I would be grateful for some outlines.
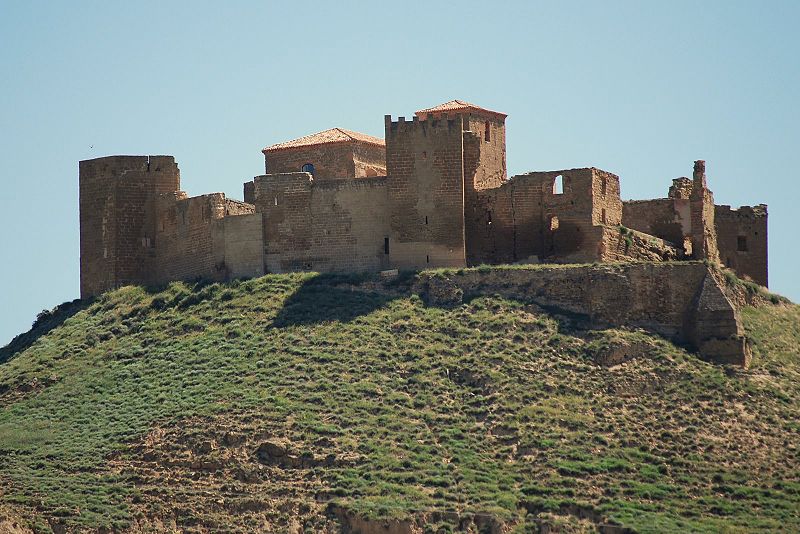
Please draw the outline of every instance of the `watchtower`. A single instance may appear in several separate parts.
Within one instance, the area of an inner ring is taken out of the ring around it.
[[[154,256],[155,238],[155,201],[159,194],[176,192],[180,189],[179,170],[173,156],[111,156],[79,162],[80,218],[80,252],[81,272],[80,289],[82,298],[99,294],[106,290],[130,284],[144,284],[149,282],[149,260]]]
[[[504,113],[493,112],[457,99],[438,106],[417,111],[411,122],[400,116],[395,122],[387,114],[385,121],[387,180],[391,234],[387,242],[391,265],[401,268],[456,267],[466,266],[465,233],[465,209],[474,191],[500,186],[506,179]]]

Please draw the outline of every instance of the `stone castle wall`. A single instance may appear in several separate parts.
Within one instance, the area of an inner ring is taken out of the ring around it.
[[[687,346],[713,361],[747,366],[752,357],[736,307],[730,301],[708,266],[700,262],[638,263],[579,266],[535,266],[488,270],[474,269],[448,273],[422,273],[416,288],[431,304],[453,304],[462,295],[466,297],[487,294],[494,294],[539,305],[554,310],[583,317],[593,329],[614,326],[638,327],[664,336]]]
[[[254,203],[257,210],[263,214],[265,243],[264,256],[266,268],[269,272],[285,272],[299,270],[315,270],[324,272],[373,271],[388,268],[389,264],[385,247],[389,233],[386,177],[380,177],[316,182],[308,173],[257,176],[254,182]]]
[[[715,206],[715,221],[717,232],[717,240],[721,262],[738,273],[766,287],[768,283],[768,250],[767,229],[768,217],[766,205],[751,206],[743,206],[737,209],[732,209],[728,205]]]
[[[225,279],[231,276],[257,276],[263,274],[263,239],[261,218],[252,205],[230,200],[220,193],[188,198],[180,189],[179,169],[171,156],[115,156],[80,162],[81,272],[81,297],[87,297],[124,285],[156,285],[175,280],[187,280],[196,278]]]
[[[307,138],[264,149],[266,174],[244,184],[244,202],[233,201],[218,193],[190,198],[180,191],[180,174],[172,156],[120,156],[80,162],[81,216],[81,295],[91,295],[125,284],[159,284],[176,279],[208,278],[216,280],[298,270],[334,272],[461,267],[486,263],[576,263],[689,260],[723,261],[741,275],[765,284],[767,280],[766,207],[732,209],[716,205],[706,183],[705,162],[696,160],[693,177],[674,180],[667,199],[621,202],[619,177],[593,167],[529,173],[506,179],[505,115],[473,107],[465,111],[421,112],[411,120],[385,118],[385,144],[351,140],[310,144]]]

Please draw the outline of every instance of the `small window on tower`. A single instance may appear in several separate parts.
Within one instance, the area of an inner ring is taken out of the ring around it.
[[[487,121],[485,123],[485,132],[484,139],[485,137],[485,142],[490,142],[491,138],[490,123],[491,122]]]
[[[315,169],[314,170],[314,165],[310,163],[306,163],[301,167],[302,172],[306,172],[312,175],[313,176]]]
[[[602,209],[601,210],[601,216],[602,224],[606,224],[607,222],[607,216],[606,209],[604,208]]]
[[[388,255],[389,253],[389,237],[385,237],[384,240],[384,254]]]
[[[563,175],[559,175],[555,177],[552,188],[552,193],[555,195],[559,195],[564,193],[563,185]]]
[[[746,236],[738,236],[737,239],[737,251],[744,252],[748,251],[747,243],[747,239]]]

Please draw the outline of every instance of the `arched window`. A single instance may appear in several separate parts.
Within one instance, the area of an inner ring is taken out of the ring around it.
[[[490,142],[491,133],[490,132],[490,122],[486,120],[485,125],[485,134],[484,139],[485,137],[485,142]]]
[[[564,191],[563,186],[563,175],[559,175],[555,177],[553,184],[553,191],[552,189],[553,194],[558,195],[563,194]]]
[[[315,168],[314,170],[314,165],[310,163],[307,163],[302,166],[301,170],[302,172],[306,172],[312,175],[314,174]]]

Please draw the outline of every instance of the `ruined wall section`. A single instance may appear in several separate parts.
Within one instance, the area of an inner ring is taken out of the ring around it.
[[[463,116],[420,121],[416,116],[411,122],[400,116],[397,122],[386,116],[385,121],[386,136],[387,178],[390,226],[390,264],[401,269],[451,266],[458,267],[465,265],[464,190]]]
[[[496,188],[470,192],[465,210],[466,240],[467,261],[468,265],[503,263],[536,263],[542,252],[542,192],[541,181],[530,175],[519,175],[512,178]],[[470,162],[469,158],[465,154],[465,162]]]
[[[707,266],[700,262],[675,263],[635,263],[608,265],[557,267],[551,266],[487,270],[469,270],[444,276],[421,273],[415,290],[423,294],[429,302],[436,304],[436,295],[451,295],[459,288],[464,296],[494,294],[539,305],[584,317],[595,328],[614,326],[639,327],[685,344],[698,351],[703,356],[718,362],[747,366],[752,356],[736,309],[723,292]]]
[[[274,174],[297,173],[302,172],[303,165],[310,163],[314,166],[314,180],[349,179],[356,176],[356,169],[353,150],[353,143],[343,142],[332,143],[281,149],[272,151],[265,151],[265,174]]]
[[[156,229],[155,252],[150,263],[148,283],[156,285],[175,280],[207,279],[220,281],[234,278],[260,276],[263,272],[263,243],[261,215],[256,213],[253,205],[229,199],[222,193],[215,193],[188,198],[184,192],[161,195],[157,200],[155,213]]]
[[[597,226],[598,240],[601,245],[598,257],[590,261],[611,262],[652,262],[675,261],[684,259],[683,249],[677,247],[672,243],[649,234],[643,233],[623,227]]]
[[[691,224],[688,199],[681,200],[682,206],[676,206],[676,200],[669,198],[628,201],[623,202],[623,210],[622,225],[628,228],[658,237],[679,245],[683,245],[685,236],[691,236]]]
[[[182,192],[160,196],[157,205],[157,226],[155,255],[149,283],[159,284],[174,280],[189,280],[199,278],[205,278],[213,280],[224,280],[226,276],[224,261],[224,247],[214,244],[213,222],[225,218],[226,208],[226,198],[221,192],[189,198]]]
[[[603,254],[602,241],[605,235],[602,226],[607,225],[618,225],[622,217],[622,205],[619,195],[619,179],[616,175],[592,168],[530,173],[514,177],[497,188],[477,191],[468,189],[465,217],[467,228],[467,258],[470,265],[482,263],[524,263],[537,262],[541,259],[557,262],[588,262],[599,261]],[[476,141],[465,134],[465,169],[470,170]],[[556,185],[557,180],[561,180],[560,189]]]
[[[389,222],[386,216],[388,202],[385,177],[317,182],[304,173],[259,176],[255,180],[256,209],[264,216],[265,256],[266,269],[270,272],[284,272],[302,270],[313,270],[323,272],[349,272],[372,271],[388,268],[387,240],[389,236]]]
[[[464,164],[468,167],[475,167],[472,171],[465,171],[465,183],[468,191],[473,190],[478,191],[500,187],[507,180],[506,157],[505,119],[500,117],[485,117],[472,114],[466,114],[463,119],[465,126],[465,158],[468,143],[473,151],[472,157],[477,156],[477,160],[471,165]]]
[[[125,285],[146,283],[150,276],[149,269],[155,246],[155,203],[159,195],[176,191],[180,188],[180,177],[177,165],[171,156],[112,156],[79,162],[81,248],[81,296],[86,297],[98,294],[106,290]]]
[[[694,162],[694,168],[690,204],[692,239],[692,254],[695,259],[706,259],[713,262],[719,262],[719,255],[717,244],[716,230],[714,221],[715,213],[713,193],[707,187],[704,161],[699,160]]]
[[[594,169],[585,168],[557,171],[530,173],[542,182],[542,256],[552,261],[567,262],[587,261],[597,255],[596,233],[592,229],[599,217],[599,210],[595,205],[594,193],[596,175]]]
[[[740,277],[747,278],[766,287],[768,283],[768,221],[767,206],[762,204],[753,207],[743,206],[738,209],[732,209],[728,205],[715,206],[715,220],[719,252],[721,261],[728,267],[734,270]]]
[[[621,224],[622,218],[623,207],[620,194],[620,180],[618,176],[612,173],[597,169],[592,167],[592,200],[593,198],[592,224],[597,225],[604,225],[615,226]]]

